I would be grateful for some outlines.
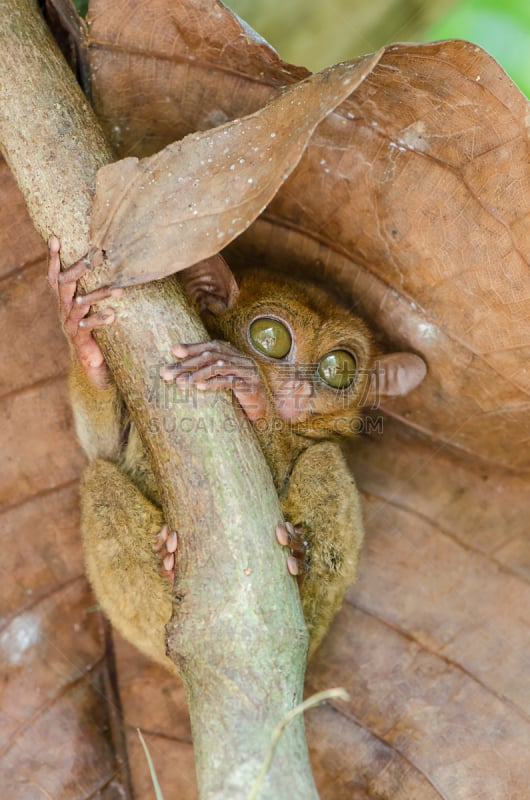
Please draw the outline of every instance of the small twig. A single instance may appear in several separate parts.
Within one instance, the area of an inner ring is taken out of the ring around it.
[[[287,726],[294,718],[322,702],[329,699],[336,699],[349,700],[349,696],[345,689],[341,688],[333,688],[316,693],[301,703],[294,707],[291,711],[287,713],[273,731],[268,749],[262,767],[248,796],[248,800],[257,800],[264,780],[272,762],[276,748],[284,731]]]
[[[145,754],[147,761],[150,773],[156,796],[156,800],[164,800],[163,796],[157,777],[153,762],[149,751],[147,745],[141,732],[139,728],[137,728],[137,732]]]

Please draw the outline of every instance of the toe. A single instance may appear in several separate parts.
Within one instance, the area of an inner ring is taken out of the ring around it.
[[[153,550],[156,552],[160,552],[164,546],[165,543],[168,537],[168,530],[167,525],[164,525],[160,531],[155,535],[154,539]]]
[[[164,568],[168,573],[173,571],[175,566],[175,560],[174,553],[168,553],[163,560],[163,564]]]
[[[289,556],[286,560],[288,572],[293,576],[299,576],[299,563],[297,559],[293,556]]]
[[[169,553],[173,554],[176,552],[178,544],[178,535],[176,531],[172,531],[167,537],[166,548]]]
[[[281,546],[288,546],[289,542],[289,535],[287,529],[285,525],[280,524],[276,527],[275,531],[275,535],[278,542]]]

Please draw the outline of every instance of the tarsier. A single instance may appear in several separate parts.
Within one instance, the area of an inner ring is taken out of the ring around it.
[[[363,532],[358,492],[341,450],[340,440],[357,432],[360,406],[373,391],[373,371],[377,363],[379,395],[404,395],[424,378],[425,364],[419,357],[408,353],[380,354],[365,323],[342,307],[328,291],[308,281],[295,280],[261,268],[245,269],[237,273],[237,281],[220,255],[189,268],[175,278],[182,281],[214,341],[192,344],[176,343],[171,353],[177,360],[161,370],[161,377],[183,388],[193,386],[200,391],[230,390],[252,424],[271,471],[285,519],[271,535],[291,550],[286,569],[298,577],[303,611],[310,635],[310,654],[317,648],[355,575]],[[82,530],[88,574],[102,608],[120,632],[146,654],[172,671],[176,670],[165,651],[165,625],[171,616],[173,572],[178,571],[178,531],[167,531],[160,508],[159,495],[146,454],[91,331],[114,321],[112,308],[89,313],[92,306],[117,291],[104,288],[86,295],[76,295],[78,281],[87,267],[81,261],[60,274],[59,241],[53,236],[50,242],[49,281],[58,296],[62,323],[72,351],[70,389],[77,434],[90,460],[81,483]]]

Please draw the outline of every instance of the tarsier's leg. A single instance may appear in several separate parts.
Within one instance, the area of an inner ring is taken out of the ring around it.
[[[123,636],[131,641],[147,655],[175,673],[176,667],[165,654],[165,625],[172,614],[171,583],[160,571],[160,559],[155,550],[163,523],[162,512],[141,493],[123,472],[110,462],[98,459],[89,464],[83,476],[81,490],[82,529],[87,570],[92,585],[104,611]]]
[[[309,447],[296,461],[286,495],[281,501],[286,518],[306,532],[308,569],[301,586],[302,605],[310,636],[310,656],[319,645],[336,613],[342,604],[346,588],[354,580],[363,533],[359,495],[338,444],[323,442]]]

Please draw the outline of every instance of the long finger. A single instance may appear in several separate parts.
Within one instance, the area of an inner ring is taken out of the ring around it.
[[[237,368],[237,365],[218,362],[212,365],[207,365],[191,373],[185,380],[193,384],[198,385],[210,380],[217,379],[228,379],[232,384],[237,383],[238,388],[249,387],[255,383],[253,371],[249,370],[245,364],[243,368]],[[177,385],[179,382],[179,378],[177,378]]]
[[[72,283],[76,283],[79,279],[86,272],[87,268],[86,260],[82,259],[62,271],[58,277],[59,284]]]
[[[230,376],[216,376],[212,378],[202,380],[194,384],[200,392],[208,392],[227,389],[231,391],[233,387],[233,378]]]
[[[190,357],[182,360],[175,364],[167,365],[177,377],[182,372],[192,372],[207,366],[232,366],[237,369],[245,370],[254,370],[254,365],[252,360],[236,351],[228,353],[212,348]]]
[[[58,291],[60,314],[61,319],[64,325],[71,312],[77,285],[77,280],[83,275],[86,270],[86,265],[81,262],[77,263],[63,271],[58,276]]]
[[[112,324],[115,319],[115,310],[109,307],[93,314],[82,318],[79,322],[78,327],[83,329],[83,331],[92,331],[97,328]]]
[[[199,355],[206,351],[215,351],[227,355],[238,354],[237,349],[227,342],[215,341],[193,343],[176,343],[171,349],[171,353],[179,359],[183,359]]]
[[[88,308],[79,307],[74,305],[63,325],[65,333],[71,340],[78,336],[80,329],[88,336],[90,331],[94,330],[95,328],[110,324],[114,321],[115,315],[113,309],[109,308],[91,315],[87,314]]]
[[[82,295],[78,295],[75,299],[76,305],[81,306],[88,307],[110,297],[116,297],[122,294],[124,290],[121,288],[102,287],[88,293]]]
[[[59,252],[60,252],[60,242],[58,238],[52,235],[49,240],[48,247],[48,271],[47,276],[48,282],[53,291],[58,295],[58,280],[61,268]]]
[[[219,359],[210,363],[190,366],[185,363],[180,365],[168,365],[160,369],[160,377],[166,382],[175,382],[180,385],[190,383],[196,384],[215,377],[228,376],[237,381],[239,386],[243,384],[253,385],[257,377],[253,365],[245,361],[237,364]]]
[[[58,289],[59,309],[61,321],[65,324],[72,310],[76,288],[76,283],[64,283],[58,282]]]
[[[96,290],[85,295],[80,295],[74,298],[76,287],[76,283],[66,283],[59,286],[61,319],[66,330],[75,333],[79,321],[88,314],[89,308],[101,300],[116,296],[124,290],[112,289],[106,287]]]

